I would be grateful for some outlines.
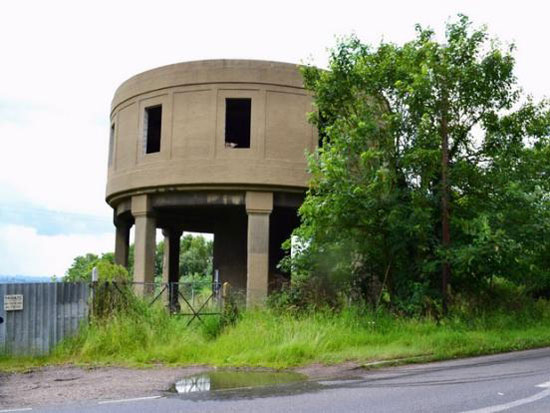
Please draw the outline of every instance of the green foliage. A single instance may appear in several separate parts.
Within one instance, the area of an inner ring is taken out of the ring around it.
[[[62,280],[65,282],[91,281],[91,277],[93,268],[100,265],[102,266],[105,279],[108,279],[115,276],[120,273],[121,269],[114,265],[114,254],[109,252],[101,255],[101,257],[95,254],[89,253],[85,255],[74,258],[72,265],[66,272],[66,273]]]
[[[139,303],[132,290],[131,279],[126,269],[121,266],[105,260],[99,260],[96,264],[98,272],[98,282],[93,284],[93,291],[91,307],[92,322],[96,323],[124,312],[131,312],[140,311]]]
[[[142,311],[142,307],[134,294],[131,284],[117,281],[106,281],[93,284],[93,293],[91,301],[91,317],[90,322],[94,324],[103,323],[110,318],[124,314],[130,314]]]
[[[211,292],[212,286],[212,278],[203,276],[202,274],[194,274],[192,275],[188,275],[180,277],[180,282],[188,285],[197,293],[202,293],[208,296]]]
[[[37,362],[90,364],[155,365],[161,363],[182,365],[205,364],[216,366],[258,366],[282,368],[313,363],[327,364],[348,361],[363,362],[423,356],[425,360],[431,360],[530,348],[550,344],[550,304],[546,301],[526,300],[527,305],[515,305],[511,302],[497,311],[476,311],[465,303],[462,312],[455,311],[455,315],[437,322],[428,317],[410,318],[399,317],[386,311],[371,312],[363,307],[351,306],[337,312],[329,310],[290,315],[266,310],[243,311],[237,323],[218,331],[216,318],[207,321],[206,328],[196,321],[186,328],[186,318],[170,317],[161,306],[150,308],[145,305],[142,312],[117,314],[105,322],[85,325],[79,335],[61,344],[51,356]],[[0,359],[0,369],[17,366],[17,359]],[[34,361],[21,360],[28,365]],[[500,311],[508,308],[514,311]]]
[[[322,136],[322,147],[309,156],[310,187],[300,213],[302,224],[293,234],[302,246],[286,264],[293,271],[294,301],[338,303],[338,291],[375,307],[388,301],[396,310],[411,314],[425,312],[437,315],[441,310],[440,274],[444,261],[452,267],[452,291],[475,295],[490,288],[493,277],[505,279],[537,294],[550,291],[550,161],[550,115],[547,102],[535,103],[529,98],[523,100],[514,75],[513,45],[505,48],[490,38],[485,29],[474,28],[466,17],[460,15],[457,21],[447,25],[445,43],[437,43],[433,31],[417,26],[417,38],[401,46],[383,42],[376,49],[352,37],[341,41],[331,53],[329,72],[307,66],[303,71],[306,87],[313,92],[317,111],[310,116]],[[450,214],[451,245],[445,245],[442,238],[442,215]],[[443,155],[443,134],[448,139],[449,160],[445,163]],[[442,210],[442,196],[449,197],[449,210]],[[447,175],[446,185],[442,179],[444,168]],[[311,292],[312,288],[322,292],[317,296]]]
[[[188,233],[180,240],[180,276],[195,279],[200,278],[210,282],[213,272],[212,268],[213,242],[201,236],[194,236]],[[68,282],[83,281],[91,281],[91,274],[93,267],[103,262],[114,264],[114,255],[111,251],[100,256],[90,253],[85,255],[76,257],[62,280]],[[157,245],[155,256],[155,280],[162,281],[162,272],[164,249],[164,241],[160,241]],[[128,274],[133,275],[134,263],[134,244],[129,246],[128,269]]]
[[[222,318],[218,315],[214,316],[204,317],[203,323],[201,326],[202,334],[206,340],[212,340],[218,337],[221,333],[224,327]]]
[[[221,318],[221,327],[223,328],[235,325],[238,321],[241,315],[240,307],[244,307],[244,302],[243,297],[240,297],[239,294],[230,289],[223,298],[223,306]]]
[[[312,275],[301,273],[295,273],[292,278],[292,284],[283,286],[281,290],[272,293],[268,296],[267,305],[273,310],[278,313],[299,314],[305,312],[313,312],[319,310],[325,310],[327,306],[334,308],[346,303],[347,291],[338,289],[342,285],[336,285],[326,276],[321,276],[317,273]]]
[[[129,275],[127,270],[122,266],[113,263],[113,262],[102,259],[97,262],[96,266],[98,271],[98,282],[114,282],[123,283],[131,281],[131,277]]]
[[[197,274],[211,279],[213,272],[212,268],[213,246],[213,242],[201,236],[194,236],[189,234],[182,237],[180,244],[180,275],[184,277],[192,276]]]

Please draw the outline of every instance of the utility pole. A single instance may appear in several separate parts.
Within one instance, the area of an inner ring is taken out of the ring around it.
[[[449,159],[448,117],[448,96],[444,87],[442,95],[441,116],[441,143],[442,147],[441,166],[441,214],[442,236],[442,244],[446,254],[451,246],[450,227],[450,210],[448,177]],[[451,273],[451,266],[446,256],[442,266],[442,276],[441,280],[443,313],[446,314],[448,309],[448,290]]]

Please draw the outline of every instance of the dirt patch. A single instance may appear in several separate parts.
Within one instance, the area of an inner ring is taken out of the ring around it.
[[[345,377],[352,375],[354,371],[361,368],[361,365],[353,362],[344,363],[333,365],[328,366],[320,364],[314,364],[294,369],[297,372],[305,375],[312,379],[336,378]]]
[[[103,400],[149,396],[161,394],[168,389],[173,382],[185,376],[208,370],[210,367],[198,366],[179,368],[162,367],[145,369],[134,369],[114,367],[88,368],[69,366],[51,366],[24,373],[1,373],[0,378],[0,407],[5,408],[57,405],[69,402],[92,400]]]
[[[12,408],[20,408],[38,406],[52,406],[72,402],[95,400],[108,400],[161,395],[171,387],[175,381],[187,376],[213,369],[207,366],[173,367],[156,367],[144,369],[136,369],[116,367],[102,367],[92,368],[69,366],[50,366],[22,373],[0,373],[0,405],[1,409]],[[317,364],[295,369],[294,371],[304,374],[313,379],[337,377],[342,377],[348,375],[359,366],[353,363],[346,363],[341,365],[325,366]]]

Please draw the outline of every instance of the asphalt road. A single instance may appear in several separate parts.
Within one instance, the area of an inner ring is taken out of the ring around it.
[[[24,410],[40,412],[132,412],[295,412],[450,412],[486,413],[503,411],[512,412],[550,412],[550,348],[444,362],[355,372],[350,377],[343,379],[310,381],[297,384],[251,389],[240,389],[182,395],[168,394],[140,399],[115,400]]]

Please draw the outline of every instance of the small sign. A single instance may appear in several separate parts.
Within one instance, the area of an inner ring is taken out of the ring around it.
[[[23,310],[23,295],[21,294],[14,294],[10,295],[4,295],[4,310],[6,311],[10,311]]]

